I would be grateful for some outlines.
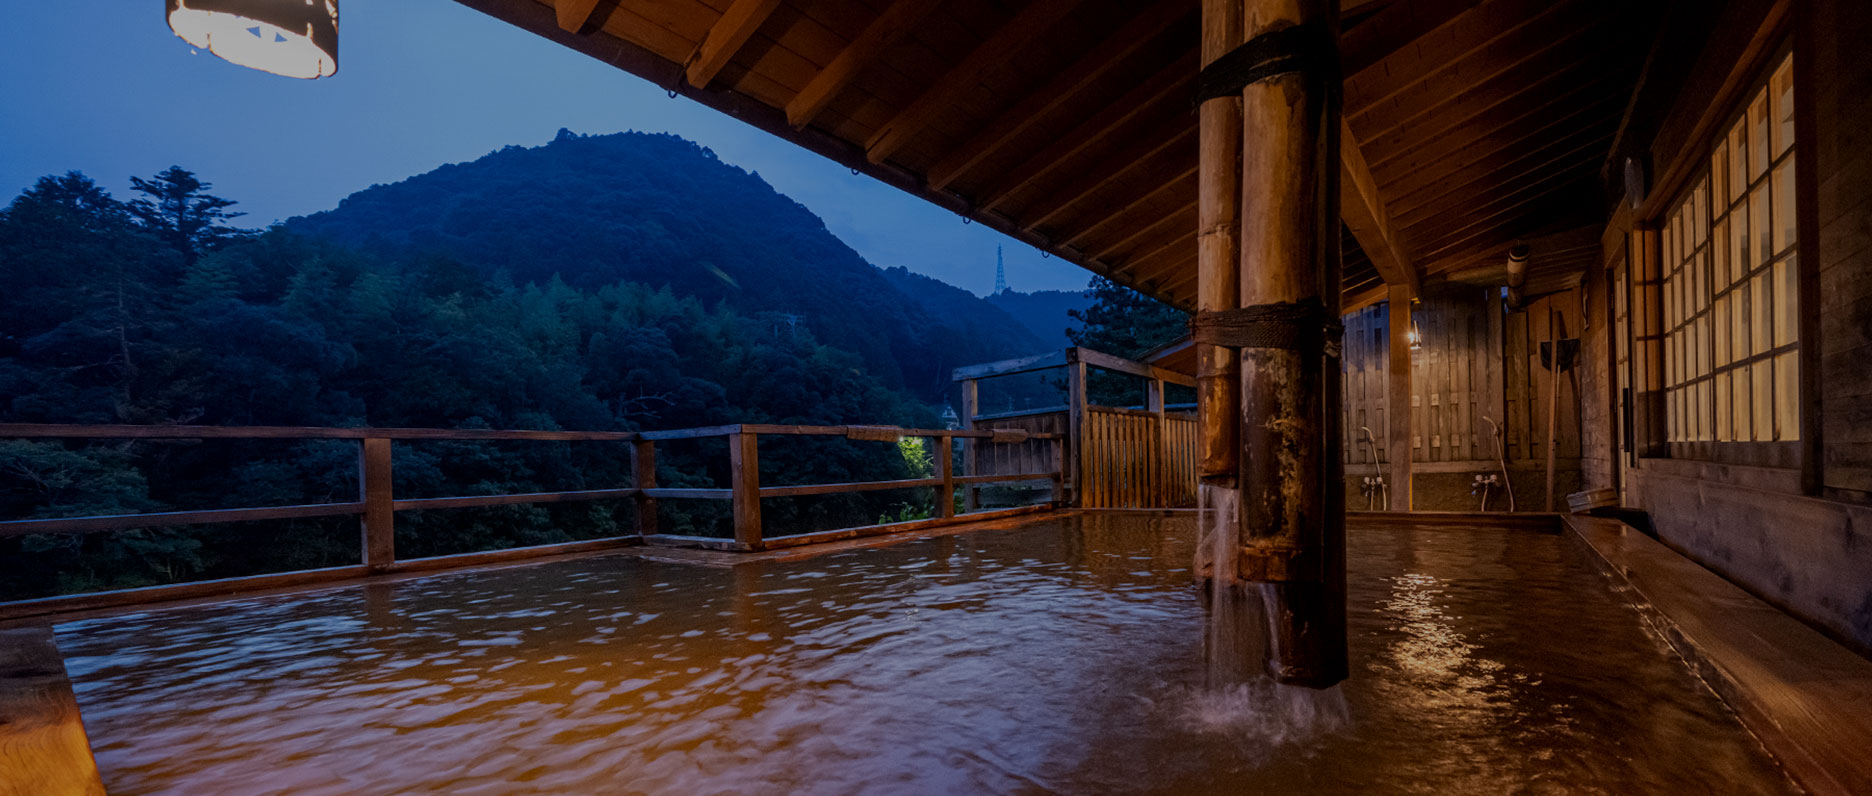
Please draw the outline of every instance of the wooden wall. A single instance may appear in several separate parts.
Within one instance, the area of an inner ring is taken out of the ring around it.
[[[1487,288],[1445,285],[1427,288],[1414,316],[1421,336],[1421,347],[1413,353],[1412,461],[1445,464],[1493,463],[1498,457],[1487,417],[1502,425],[1509,460],[1545,462],[1549,376],[1539,363],[1539,345],[1548,338],[1547,313],[1550,306],[1559,311],[1564,336],[1577,336],[1581,329],[1578,296],[1572,292],[1539,299],[1520,311],[1500,312],[1500,299]],[[1387,396],[1389,303],[1376,305],[1347,316],[1343,360],[1345,461],[1349,470],[1372,461],[1361,427],[1370,427],[1383,459],[1389,411]],[[1565,466],[1575,466],[1581,452],[1580,406],[1575,378],[1562,374],[1558,399],[1557,452]]]
[[[1724,576],[1866,653],[1872,653],[1872,518],[1872,404],[1872,246],[1872,108],[1863,99],[1872,91],[1872,60],[1865,57],[1865,42],[1872,41],[1872,16],[1848,0],[1733,0],[1715,9],[1685,6],[1673,12],[1684,17],[1665,26],[1681,35],[1660,42],[1653,68],[1632,107],[1664,108],[1655,119],[1634,118],[1629,149],[1649,159],[1656,184],[1640,210],[1618,209],[1606,229],[1606,261],[1616,266],[1621,244],[1636,261],[1656,237],[1642,231],[1656,220],[1658,203],[1681,190],[1681,176],[1705,157],[1714,138],[1712,117],[1727,119],[1783,47],[1791,45],[1795,64],[1798,237],[1801,290],[1802,437],[1798,467],[1767,467],[1669,457],[1669,450],[1645,450],[1645,419],[1637,418],[1639,457],[1617,447],[1611,457],[1625,488],[1625,505],[1646,510],[1659,538]],[[1605,412],[1617,411],[1610,389],[1593,397]]]

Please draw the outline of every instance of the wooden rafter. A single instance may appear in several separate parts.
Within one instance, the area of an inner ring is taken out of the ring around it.
[[[921,19],[940,5],[941,0],[896,0],[836,55],[785,107],[788,123],[796,129],[804,127],[812,122],[847,84],[895,42],[911,31]]]
[[[569,33],[581,33],[592,19],[597,7],[605,0],[556,0],[554,7],[557,22],[559,27]]]
[[[1401,48],[1382,60],[1383,68],[1353,71],[1348,64],[1345,97],[1347,115],[1355,115],[1376,106],[1407,88],[1454,73],[1463,60],[1488,48],[1497,41],[1531,25],[1551,27],[1549,16],[1568,13],[1570,3],[1551,0],[1493,0],[1481,7],[1467,11],[1405,48]],[[1456,75],[1473,82],[1474,75]]]
[[[1397,237],[1392,220],[1364,158],[1359,142],[1349,127],[1342,122],[1340,164],[1341,175],[1340,208],[1345,227],[1349,228],[1386,284],[1406,286],[1414,297],[1421,289],[1419,274]]]
[[[780,4],[782,0],[735,0],[710,29],[684,70],[689,84],[701,89],[706,87]]]
[[[1077,247],[1080,240],[1095,230],[1103,230],[1107,224],[1139,212],[1158,197],[1168,191],[1176,191],[1178,195],[1187,195],[1187,201],[1179,203],[1176,210],[1140,225],[1128,234],[1115,236],[1091,252],[1095,258],[1104,259],[1145,234],[1160,227],[1169,218],[1194,210],[1196,203],[1191,179],[1196,173],[1196,166],[1192,163],[1185,170],[1173,175],[1158,188],[1142,193],[1132,201],[1107,213],[1104,217],[1084,227],[1084,231],[1067,241],[1067,245]]]
[[[1144,10],[1068,67],[1062,70],[1045,86],[1033,91],[983,126],[980,131],[929,169],[929,184],[932,190],[942,190],[993,154],[1022,135],[1122,66],[1176,22],[1189,17],[1190,9],[1175,3],[1148,3]]]
[[[1031,41],[1060,22],[1081,0],[1037,0],[1023,9],[875,132],[866,143],[867,158],[873,163],[880,163],[898,151],[956,99],[961,92],[979,83],[991,72],[1000,67],[1025,49]]]
[[[1341,38],[1342,68],[1348,77],[1355,76],[1480,4],[1484,0],[1417,0],[1413,2],[1395,2],[1378,11],[1359,24],[1345,31]]]
[[[1195,56],[1190,54],[1178,58],[1170,65],[1126,93],[1079,126],[1075,135],[1055,141],[1011,170],[1009,175],[977,202],[983,210],[995,210],[1028,185],[1059,168],[1066,162],[1111,139],[1138,119],[1147,117],[1170,99],[1187,100],[1187,89],[1195,76]]]
[[[1196,129],[1188,124],[1186,119],[1177,116],[1166,124],[1151,129],[1105,161],[1113,165],[1107,169],[1087,170],[1071,183],[1049,192],[1026,209],[1022,220],[1024,228],[1035,229],[1047,224],[1076,203],[1122,178],[1131,171],[1152,163],[1163,153],[1190,143],[1196,135]]]

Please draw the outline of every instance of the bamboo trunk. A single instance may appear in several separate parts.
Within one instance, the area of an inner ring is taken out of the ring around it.
[[[1269,668],[1278,682],[1323,689],[1347,677],[1344,581],[1344,513],[1338,434],[1340,403],[1337,363],[1314,349],[1244,348],[1240,355],[1240,576],[1263,583],[1270,629]],[[1336,319],[1340,305],[1339,151],[1341,114],[1335,55],[1312,62],[1306,71],[1282,73],[1247,85],[1242,91],[1244,148],[1241,187],[1240,306],[1319,302]],[[1244,0],[1244,32],[1248,39],[1297,25],[1316,27],[1336,49],[1337,25],[1335,0]]]
[[[1197,305],[1202,312],[1235,309],[1239,296],[1239,250],[1242,131],[1241,99],[1232,96],[1210,99],[1199,106],[1199,147]],[[1202,479],[1225,480],[1235,477],[1239,452],[1238,421],[1238,356],[1232,349],[1210,345],[1198,345],[1196,382],[1200,444],[1198,473]],[[1205,66],[1242,44],[1241,0],[1202,0],[1201,60]]]

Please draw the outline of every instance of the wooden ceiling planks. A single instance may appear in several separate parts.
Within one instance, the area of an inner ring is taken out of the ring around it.
[[[1193,146],[1194,0],[1139,4],[1099,0],[458,0],[624,68],[1083,266],[1187,308],[1194,300]],[[1529,234],[1606,212],[1596,185],[1656,18],[1615,0],[1346,0],[1342,46],[1348,131],[1357,139],[1345,179],[1348,223],[1344,276],[1348,299],[1367,297],[1390,282],[1467,267]]]

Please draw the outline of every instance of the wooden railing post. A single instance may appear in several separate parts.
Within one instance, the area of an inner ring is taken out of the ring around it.
[[[734,537],[737,544],[748,550],[758,550],[763,548],[757,439],[757,435],[752,433],[736,433],[729,436],[733,527]]]
[[[960,419],[961,427],[965,430],[975,430],[976,417],[979,413],[979,400],[978,381],[974,379],[966,379],[961,384],[962,411]],[[963,457],[963,473],[967,476],[979,475],[979,463],[978,456],[981,440],[971,438],[964,442]],[[964,485],[965,503],[965,510],[971,512],[979,509],[979,499],[978,486],[974,484]]]
[[[1158,508],[1167,507],[1169,501],[1167,497],[1168,435],[1165,401],[1165,382],[1159,378],[1146,381],[1146,408],[1155,415],[1152,421],[1152,460],[1149,464],[1148,507]]]
[[[946,518],[955,517],[955,507],[954,503],[955,487],[952,459],[954,438],[946,434],[937,438],[938,473],[943,482],[937,489],[936,497],[937,507],[936,516]]]
[[[1086,504],[1086,438],[1085,434],[1087,403],[1087,391],[1086,387],[1087,371],[1086,365],[1078,356],[1079,348],[1070,349],[1067,366],[1068,372],[1068,436],[1070,440],[1068,455],[1073,488],[1073,503],[1083,508]]]
[[[1066,458],[1065,454],[1066,442],[1064,437],[1053,439],[1052,452],[1053,465],[1052,490],[1052,502],[1056,508],[1066,504]]]
[[[359,467],[360,500],[366,505],[361,520],[362,546],[362,563],[375,570],[386,569],[395,563],[394,516],[392,481],[392,441],[387,438],[372,437],[361,440]]]
[[[633,474],[633,486],[640,491],[657,488],[655,452],[654,442],[650,440],[638,440],[633,442],[630,451],[630,461]],[[635,510],[635,527],[641,537],[658,533],[658,503],[655,498],[644,494],[639,494],[634,498]]]

